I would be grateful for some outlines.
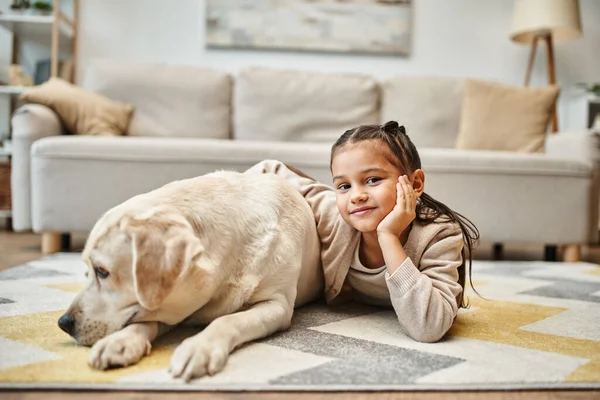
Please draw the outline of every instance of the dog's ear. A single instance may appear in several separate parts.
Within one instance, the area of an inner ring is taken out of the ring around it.
[[[200,240],[195,236],[191,226],[185,221],[179,221],[166,215],[155,214],[148,218],[135,218],[128,219],[121,224],[121,228],[131,237],[134,288],[138,301],[143,308],[150,310],[154,310],[158,308],[173,289],[175,282],[204,250]]]

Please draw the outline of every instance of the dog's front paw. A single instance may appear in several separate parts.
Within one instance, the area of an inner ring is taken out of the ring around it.
[[[223,369],[227,360],[229,353],[229,349],[227,345],[218,340],[206,340],[201,334],[185,340],[179,345],[172,356],[169,371],[173,378],[180,378],[187,382],[192,379],[201,377],[207,375],[214,375]]]
[[[88,360],[88,364],[93,368],[102,370],[114,367],[125,367],[136,363],[143,357],[150,354],[151,348],[150,342],[143,336],[133,334],[127,331],[122,330],[111,334],[95,343],[92,348]]]

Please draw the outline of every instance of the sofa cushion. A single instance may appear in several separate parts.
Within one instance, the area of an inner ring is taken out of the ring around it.
[[[196,176],[219,169],[244,171],[263,159],[277,159],[290,164],[313,177],[331,185],[329,162],[330,145],[325,143],[299,143],[173,138],[57,136],[37,140],[31,148],[32,210],[34,231],[89,231],[97,219],[108,209],[137,194],[149,191],[174,180]],[[588,161],[544,154],[524,154],[507,152],[425,148],[419,151],[426,175],[426,192],[436,199],[466,216],[476,224],[485,242],[585,243],[592,222],[587,211],[592,205],[589,194],[592,165]]]
[[[26,90],[20,97],[24,102],[41,104],[53,110],[60,118],[66,130],[70,133],[92,135],[120,135],[124,134],[129,124],[133,107],[129,105],[83,89],[62,79],[54,77],[44,83]]]
[[[427,147],[448,148],[454,148],[458,134],[461,108],[463,85],[463,79],[439,77],[407,76],[396,76],[382,82],[382,94],[381,123],[391,120],[397,121],[405,127],[409,136],[417,148]]]
[[[524,152],[543,152],[547,129],[559,91],[558,87],[552,86],[539,88],[514,86],[491,82],[468,80],[465,87],[459,134],[457,141],[457,149],[498,150]]]
[[[32,147],[32,220],[34,229],[39,232],[47,230],[51,227],[59,232],[89,231],[100,216],[110,208],[138,194],[150,191],[175,180],[194,177],[220,169],[234,170],[242,172],[265,159],[279,159],[296,166],[315,178],[331,182],[329,167],[329,144],[244,141],[213,139],[146,137],[89,137],[55,136],[36,141]]]
[[[231,78],[227,73],[201,67],[177,66],[158,64],[125,63],[103,60],[93,62],[86,70],[83,86],[88,89],[119,100],[135,105],[135,110],[127,134],[133,136],[154,136],[195,137],[225,139],[230,138],[231,86]]]
[[[379,92],[377,83],[372,77],[356,74],[336,73],[323,73],[307,71],[281,70],[257,67],[250,67],[240,71],[237,77],[234,92],[234,138],[245,140],[259,140],[333,143],[346,130],[362,124],[374,124],[378,123]]]

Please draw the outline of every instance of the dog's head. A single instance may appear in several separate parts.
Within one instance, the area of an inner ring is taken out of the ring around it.
[[[200,241],[194,234],[193,228],[186,219],[177,214],[158,208],[142,213],[124,212],[117,208],[110,211],[98,221],[91,232],[83,252],[83,259],[87,265],[87,284],[74,300],[67,311],[59,320],[59,326],[81,344],[90,346],[103,337],[124,327],[133,321],[156,321],[175,325],[195,310],[183,304],[181,289],[185,289],[185,277],[197,276],[199,268],[194,268],[204,250]]]

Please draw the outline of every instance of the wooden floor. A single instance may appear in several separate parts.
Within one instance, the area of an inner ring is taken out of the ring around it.
[[[409,400],[479,400],[483,399],[488,400],[578,400],[599,399],[600,392],[580,391],[555,391],[551,392],[539,391],[517,392],[506,391],[502,392],[390,392],[368,393],[280,393],[237,393],[223,392],[213,393],[191,392],[174,392],[168,393],[146,392],[65,392],[58,391],[48,392],[0,392],[0,397],[4,400],[77,400],[81,399],[90,400],[111,400],[115,398],[133,400],[147,399],[152,400],[296,400],[340,400],[344,399],[359,400],[388,400],[392,399]]]
[[[493,400],[507,399],[516,400],[600,399],[600,391],[573,390],[565,391],[509,391],[487,392],[373,392],[327,393],[251,393],[243,392],[239,393],[167,392],[124,392],[104,391],[100,392],[60,391],[0,391],[0,398],[4,400],[22,399],[33,400],[51,400],[68,399],[107,400],[115,398],[131,399],[174,400],[208,399],[227,400],[256,400],[260,399],[273,400],[337,400],[341,399],[368,400],[400,399],[409,400],[431,400],[435,399],[464,400],[486,399]],[[7,230],[4,220],[0,219],[0,270],[22,264],[42,257],[39,236],[31,233],[17,233]],[[504,259],[523,260],[543,260],[543,246],[505,246]],[[600,264],[600,248],[583,249],[582,260]],[[73,234],[70,248],[74,251],[81,251],[85,242],[85,235]],[[490,245],[481,245],[475,254],[475,259],[490,259],[493,252]]]

